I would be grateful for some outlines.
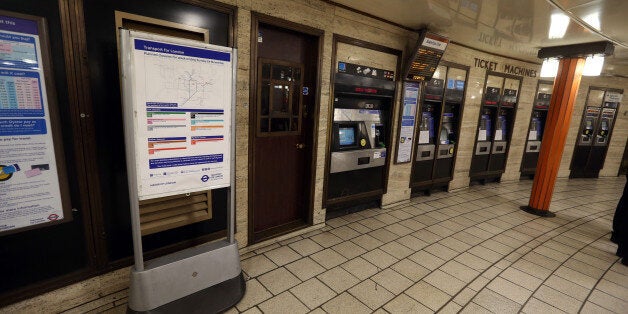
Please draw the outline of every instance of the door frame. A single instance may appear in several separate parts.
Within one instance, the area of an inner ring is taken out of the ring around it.
[[[311,111],[313,123],[312,129],[311,140],[312,146],[310,160],[311,160],[309,181],[310,189],[307,201],[306,223],[312,226],[313,220],[316,170],[317,160],[316,156],[318,139],[318,130],[320,110],[321,85],[322,85],[321,73],[324,38],[324,31],[319,29],[289,21],[257,12],[251,11],[250,65],[249,88],[249,104],[248,175],[248,205],[247,226],[248,234],[247,236],[249,245],[255,243],[254,232],[254,216],[255,208],[253,191],[254,191],[256,171],[255,170],[255,150],[257,99],[257,87],[258,52],[257,48],[259,28],[259,24],[266,24],[301,33],[317,37],[318,43],[316,74],[316,93],[314,103],[314,110]]]

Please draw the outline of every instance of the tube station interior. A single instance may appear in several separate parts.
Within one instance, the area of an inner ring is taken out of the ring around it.
[[[125,0],[5,0],[0,2],[0,269],[0,313],[563,313],[624,313],[628,307],[628,256],[624,258],[628,223],[617,224],[628,173],[628,111],[622,97],[628,86],[628,2],[615,0]]]

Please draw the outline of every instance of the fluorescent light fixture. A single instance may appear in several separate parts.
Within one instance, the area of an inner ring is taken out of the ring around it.
[[[586,23],[590,26],[599,31],[601,27],[600,21],[599,12],[595,12],[584,17],[583,20]]]
[[[604,61],[604,55],[598,54],[599,55],[594,55],[586,58],[586,59],[582,74],[584,76],[599,76],[603,67]]]
[[[551,39],[563,38],[569,25],[570,18],[564,14],[560,13],[556,13],[551,15],[551,20],[548,38]]]
[[[544,59],[541,69],[540,73],[540,77],[555,77],[557,74],[559,64],[559,60],[555,58]]]

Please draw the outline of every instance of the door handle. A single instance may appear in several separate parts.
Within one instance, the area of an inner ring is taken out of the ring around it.
[[[297,143],[296,146],[297,149],[303,149],[305,146],[305,144],[301,143]]]

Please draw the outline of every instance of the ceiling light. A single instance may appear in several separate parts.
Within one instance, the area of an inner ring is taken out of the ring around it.
[[[586,58],[586,59],[582,74],[584,76],[598,76],[602,73],[601,72],[604,62],[604,55],[603,55],[597,54],[599,55],[594,55]]]
[[[555,77],[557,74],[559,64],[559,60],[555,58],[549,58],[544,60],[541,69],[540,73],[540,77]]]
[[[556,13],[551,15],[551,20],[548,38],[551,39],[563,38],[569,25],[570,20],[569,17],[564,14],[560,13]]]
[[[598,12],[587,15],[582,20],[590,26],[599,31],[601,26],[600,21],[599,12]]]

